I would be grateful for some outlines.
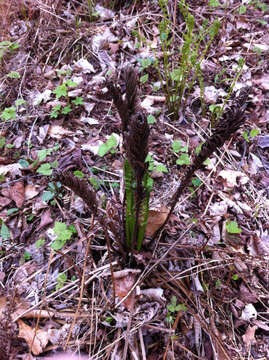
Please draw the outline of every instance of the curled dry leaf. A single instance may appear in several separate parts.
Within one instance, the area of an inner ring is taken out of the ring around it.
[[[47,209],[42,213],[40,225],[38,226],[37,231],[39,230],[45,226],[50,224],[54,221],[53,220],[51,217],[50,209]]]
[[[235,186],[242,185],[246,184],[249,180],[248,176],[247,176],[242,172],[229,169],[225,169],[227,170],[223,170],[217,175],[224,179],[228,188],[234,188]]]
[[[135,283],[135,282],[137,278],[137,273],[141,271],[137,270],[127,269],[126,270],[120,271],[114,273],[115,283],[115,292],[116,296],[120,299],[123,299],[129,292]],[[134,303],[134,292],[132,291],[123,302],[125,306],[130,312],[133,307]]]
[[[17,181],[19,182],[15,182],[9,189],[5,189],[2,193],[6,194],[4,195],[11,199],[15,202],[17,207],[20,208],[21,208],[24,202],[25,196],[25,192],[24,185],[23,181]]]
[[[256,342],[255,336],[255,332],[257,328],[257,326],[256,325],[252,326],[249,325],[247,329],[245,334],[242,337],[243,340],[246,346],[248,347],[252,344]]]
[[[11,199],[10,199],[6,197],[1,197],[0,195],[0,210],[7,206],[11,203]]]
[[[22,165],[18,164],[20,163],[16,163],[14,164],[4,165],[0,166],[0,174],[5,175],[9,173],[10,175],[15,177],[16,175],[20,176],[22,175],[21,173]]]
[[[254,81],[253,80],[254,84],[258,85],[264,90],[269,90],[269,74],[264,74],[260,76]]]
[[[163,294],[164,290],[160,288],[150,288],[148,289],[144,289],[140,291],[140,295],[141,294],[152,300],[162,303],[166,301],[165,297],[163,297]]]
[[[74,134],[73,132],[66,129],[61,126],[57,125],[51,125],[49,129],[49,134],[52,138],[61,139],[62,137],[69,136],[73,136]]]
[[[16,306],[11,315],[12,320],[16,320],[16,319],[20,318],[21,314],[22,314],[29,308],[29,304],[25,301],[19,298],[16,298]],[[0,316],[2,316],[3,312],[6,311],[7,311],[7,299],[5,296],[1,296],[3,297],[0,297]]]
[[[39,194],[39,187],[37,185],[31,184],[29,184],[25,186],[25,199],[28,200],[32,199],[33,198]]]
[[[241,319],[246,321],[250,321],[250,320],[258,318],[257,317],[257,312],[255,308],[252,304],[247,304],[243,310],[242,309]]]
[[[146,232],[146,236],[151,237],[152,237],[164,223],[169,212],[169,209],[164,206],[163,206],[158,210],[149,210],[148,223],[147,221]]]
[[[84,73],[90,73],[95,72],[95,70],[93,66],[87,59],[81,58],[74,64],[74,68],[79,70],[83,72]]]
[[[39,329],[35,330],[35,328],[33,328],[24,323],[22,320],[18,320],[19,332],[19,337],[24,339],[28,345],[34,355],[38,355],[43,352],[43,351],[47,344],[49,340],[49,335],[47,331]]]
[[[210,204],[209,211],[210,215],[213,216],[222,216],[226,214],[227,214],[228,205],[226,201],[222,200],[224,201],[217,202],[211,205]]]

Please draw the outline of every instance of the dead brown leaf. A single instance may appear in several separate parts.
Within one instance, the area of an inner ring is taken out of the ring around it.
[[[247,329],[245,334],[242,337],[243,340],[246,346],[248,347],[252,344],[256,342],[255,336],[255,332],[257,328],[257,326],[255,325],[253,326],[249,325]]]
[[[37,186],[33,184],[29,184],[25,186],[25,199],[28,200],[32,199],[33,198],[37,195],[39,194],[38,186]]]
[[[50,224],[54,221],[53,220],[51,217],[50,209],[46,209],[48,210],[45,210],[43,214],[41,216],[41,220],[40,224],[37,229],[37,231],[44,227],[45,226]]]
[[[20,208],[21,208],[24,202],[25,198],[25,192],[24,185],[23,181],[17,181],[19,182],[15,182],[9,189],[4,189],[2,193],[6,194],[4,195],[11,199],[15,202],[17,207]]]
[[[57,125],[51,125],[49,129],[49,135],[53,138],[60,139],[65,136],[73,136],[74,134],[73,132],[66,129],[61,126]]]
[[[229,169],[224,169],[226,170],[219,171],[221,172],[217,175],[224,179],[228,188],[233,188],[238,185],[240,184],[242,185],[246,184],[249,180],[248,176],[247,176],[242,172]]]
[[[49,340],[49,335],[47,331],[39,329],[35,330],[35,328],[33,328],[24,323],[23,321],[19,319],[18,321],[19,331],[19,337],[24,339],[33,353],[34,355],[38,355],[43,352]]]
[[[135,282],[137,278],[137,274],[141,271],[137,270],[130,269],[126,269],[122,271],[118,271],[114,273],[115,283],[115,294],[119,299],[123,299],[129,292],[135,283]],[[123,303],[129,311],[131,311],[133,307],[134,303],[134,290],[130,292],[130,293],[127,297],[123,302]]]
[[[169,212],[169,209],[164,206],[163,206],[158,210],[149,210],[148,223],[147,221],[146,232],[146,236],[152,237],[164,223]]]
[[[2,209],[11,203],[11,199],[10,199],[6,197],[1,197],[0,195],[0,209]]]

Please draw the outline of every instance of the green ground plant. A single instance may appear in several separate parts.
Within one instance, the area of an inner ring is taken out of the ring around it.
[[[15,50],[19,48],[19,44],[15,42],[12,42],[8,40],[6,40],[1,42],[0,43],[0,65],[2,60],[5,55],[8,55],[15,51]]]
[[[169,116],[173,119],[177,119],[180,107],[187,99],[191,92],[196,81],[198,80],[201,91],[201,102],[203,106],[204,83],[201,68],[201,64],[205,57],[212,43],[218,32],[221,22],[217,19],[209,26],[206,20],[201,28],[195,25],[195,18],[189,11],[187,6],[184,0],[178,2],[179,9],[184,18],[186,25],[186,30],[183,36],[183,44],[178,48],[174,42],[173,26],[172,21],[168,12],[168,0],[159,0],[159,5],[162,12],[163,18],[159,25],[160,39],[163,57],[161,61],[156,57],[155,65],[160,79],[163,92],[165,96]]]
[[[54,250],[59,250],[65,245],[68,240],[70,240],[73,234],[76,234],[76,230],[73,224],[68,226],[64,223],[60,222],[55,222],[54,227],[53,229],[56,236],[57,236],[55,240],[52,242],[51,247]]]
[[[16,120],[17,112],[18,111],[20,106],[26,104],[26,101],[22,99],[17,99],[15,102],[15,106],[7,107],[1,112],[0,117],[4,122],[7,121],[12,120]]]
[[[167,312],[166,319],[167,323],[171,326],[174,322],[176,317],[176,313],[177,313],[180,311],[186,311],[187,309],[188,308],[184,305],[186,304],[177,304],[177,300],[176,296],[173,295],[171,298],[171,302],[167,305]]]

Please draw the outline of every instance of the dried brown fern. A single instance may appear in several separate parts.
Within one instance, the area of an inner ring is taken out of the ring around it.
[[[244,88],[240,93],[238,97],[236,98],[232,108],[227,111],[223,114],[223,119],[220,119],[215,129],[213,129],[212,134],[206,141],[202,146],[200,153],[196,157],[193,162],[193,164],[188,167],[186,173],[180,183],[170,202],[170,210],[164,223],[160,229],[158,233],[164,228],[178,201],[184,190],[190,182],[195,172],[203,166],[203,162],[208,158],[227,141],[230,137],[234,135],[235,133],[244,122],[246,117],[245,115],[245,111],[249,92],[249,88]]]
[[[122,128],[123,146],[126,154],[126,158],[132,169],[134,174],[134,180],[136,181],[136,185],[134,194],[135,204],[134,214],[130,211],[126,216],[126,218],[135,217],[135,224],[132,233],[132,246],[134,248],[138,233],[138,221],[142,202],[145,197],[145,190],[143,184],[143,179],[147,171],[148,165],[145,161],[148,153],[149,126],[146,117],[138,105],[137,92],[137,73],[132,67],[128,66],[124,71],[124,76],[126,89],[125,94],[125,98],[124,101],[117,87],[113,83],[109,82],[108,87],[112,96],[115,105],[121,118]],[[128,164],[125,164],[125,185],[127,177],[132,174],[128,169]],[[131,188],[127,189],[124,189],[127,191],[132,191]],[[129,177],[129,183],[133,181]],[[123,219],[123,223],[129,220]],[[125,201],[123,207],[125,210]]]

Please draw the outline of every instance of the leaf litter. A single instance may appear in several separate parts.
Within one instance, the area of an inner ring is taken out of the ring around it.
[[[266,57],[268,50],[268,4],[258,1],[251,5],[234,1],[224,9],[219,2],[189,1],[189,9],[201,26],[204,18],[214,21],[216,15],[225,19],[218,39],[201,65],[206,81],[203,93],[207,114],[199,110],[201,92],[194,91],[176,122],[170,122],[162,90],[153,90],[159,79],[153,66],[146,69],[149,81],[141,83],[139,96],[143,110],[157,120],[151,123],[150,152],[156,164],[163,164],[169,172],[155,178],[155,186],[151,201],[150,218],[146,231],[148,237],[152,237],[164,223],[168,210],[168,201],[185,173],[187,162],[177,166],[177,157],[172,149],[172,141],[180,141],[187,146],[210,133],[210,106],[223,102],[229,89],[229,79],[234,78],[238,58],[242,55],[245,59],[242,75],[233,90],[251,85],[247,124],[221,152],[213,154],[204,172],[197,172],[200,182],[195,181],[181,197],[167,226],[154,251],[145,250],[135,256],[137,264],[132,269],[116,252],[112,252],[114,279],[111,275],[104,235],[88,209],[79,205],[80,198],[65,187],[49,186],[50,179],[39,168],[45,167],[49,173],[59,164],[63,167],[82,172],[96,188],[98,203],[110,220],[109,235],[113,241],[113,225],[120,217],[117,181],[123,172],[113,164],[121,158],[120,122],[107,91],[105,79],[109,71],[114,75],[118,73],[120,87],[124,85],[119,73],[127,62],[139,68],[142,59],[162,56],[159,40],[160,9],[156,2],[131,2],[115,1],[115,8],[111,8],[108,1],[96,1],[96,19],[89,22],[88,4],[57,2],[52,6],[30,2],[27,9],[23,2],[0,6],[3,28],[1,41],[9,39],[20,46],[0,58],[1,73],[5,81],[1,83],[1,112],[12,107],[17,99],[23,97],[28,104],[16,109],[15,120],[3,120],[0,132],[1,158],[0,185],[1,294],[6,301],[1,301],[0,357],[4,359],[24,358],[30,349],[32,360],[47,353],[53,359],[70,356],[52,350],[67,347],[68,351],[87,353],[94,359],[111,358],[170,358],[240,359],[269,357],[267,296],[268,288],[268,207],[268,71]],[[62,222],[77,229],[63,248],[54,254],[50,246],[55,222]],[[173,326],[167,322],[172,296],[187,309],[172,313]],[[167,7],[173,16],[175,26],[182,27],[183,16],[170,0]],[[118,143],[99,157],[100,145],[106,143],[113,133]],[[38,152],[55,146],[57,141],[59,148],[40,161]],[[20,72],[21,80],[5,76],[12,71]],[[187,149],[188,159],[193,157],[196,145]],[[77,97],[84,98],[80,106],[71,102]],[[116,306],[113,308],[113,280],[115,284]],[[16,309],[17,303],[23,303],[23,310],[19,315]],[[50,112],[58,106],[57,117],[51,117]],[[70,80],[77,84],[76,88],[66,87]],[[50,198],[45,201],[41,194],[50,192]],[[60,99],[55,89],[63,85]],[[258,136],[251,138],[251,130],[257,129]],[[70,105],[71,112],[62,109]],[[38,32],[34,25],[39,20]],[[21,17],[23,10],[27,19]]]

